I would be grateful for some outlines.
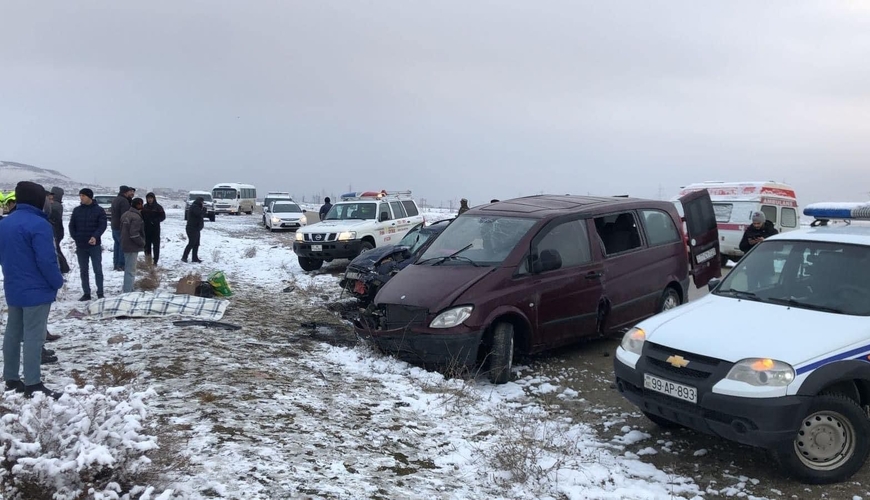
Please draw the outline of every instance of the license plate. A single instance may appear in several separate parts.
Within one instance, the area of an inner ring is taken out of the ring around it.
[[[644,387],[651,390],[693,403],[697,403],[697,389],[693,387],[677,383],[645,373],[644,376]]]
[[[323,250],[322,245],[311,245],[311,251],[316,252],[320,252]]]
[[[703,263],[713,258],[716,254],[716,248],[712,248],[697,255],[696,259],[698,264]]]
[[[345,274],[345,278],[349,280],[356,280],[359,278],[360,274],[357,272],[348,272]]]

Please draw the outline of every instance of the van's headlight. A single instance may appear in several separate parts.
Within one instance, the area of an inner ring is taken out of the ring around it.
[[[430,328],[449,328],[454,327],[462,323],[469,318],[473,309],[473,306],[461,306],[444,311],[434,318],[430,324]]]
[[[794,380],[795,376],[795,372],[792,366],[783,362],[766,358],[748,358],[737,362],[728,373],[726,379],[734,380],[744,382],[754,386],[786,386]]]
[[[646,334],[644,330],[636,327],[634,327],[625,334],[621,342],[621,347],[627,351],[641,356]]]
[[[342,241],[351,240],[356,239],[356,232],[354,231],[346,231],[338,234],[337,240]]]

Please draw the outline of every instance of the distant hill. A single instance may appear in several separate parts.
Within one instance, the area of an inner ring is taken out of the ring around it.
[[[103,186],[95,186],[74,180],[55,170],[46,169],[26,164],[10,161],[0,161],[0,188],[4,191],[13,191],[17,183],[21,181],[30,181],[39,183],[47,189],[57,186],[62,188],[67,193],[76,193],[83,187],[89,187],[96,192],[106,192],[114,195],[118,189],[110,189]]]

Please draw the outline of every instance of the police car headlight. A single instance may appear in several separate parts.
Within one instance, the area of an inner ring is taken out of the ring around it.
[[[795,372],[792,366],[783,362],[766,358],[748,358],[740,361],[735,364],[726,377],[728,379],[744,382],[754,386],[786,386],[794,380],[795,376]]]
[[[339,241],[343,241],[356,239],[356,232],[352,231],[348,231],[339,233],[337,238]]]
[[[646,335],[645,330],[635,327],[628,331],[624,336],[621,343],[621,347],[627,351],[641,356]]]
[[[462,323],[469,318],[473,310],[473,306],[462,306],[447,310],[438,315],[430,324],[430,328],[449,328],[454,327]]]

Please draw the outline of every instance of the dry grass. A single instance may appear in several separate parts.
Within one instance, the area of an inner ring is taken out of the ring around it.
[[[163,274],[150,258],[140,259],[138,266],[140,270],[140,276],[136,281],[134,286],[137,289],[145,291],[153,291],[159,288],[163,281]]]
[[[255,246],[249,246],[243,253],[243,258],[252,258],[256,256],[257,254],[257,247]]]

